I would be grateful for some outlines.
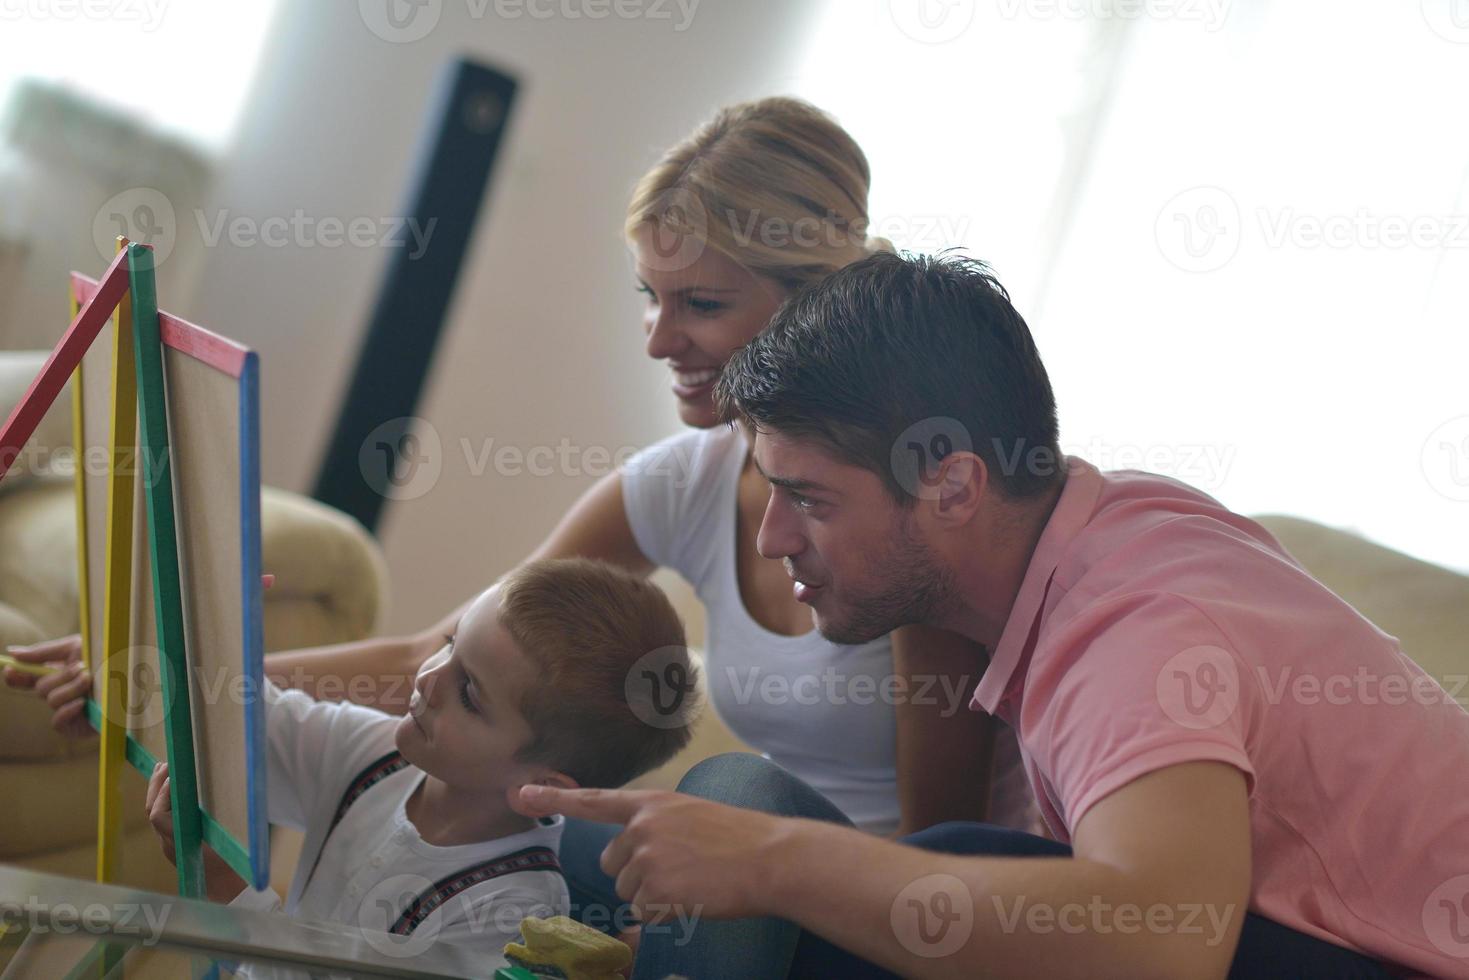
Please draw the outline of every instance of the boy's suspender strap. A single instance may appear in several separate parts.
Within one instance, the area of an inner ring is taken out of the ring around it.
[[[409,935],[440,906],[462,892],[476,885],[495,878],[526,871],[546,871],[562,874],[557,856],[553,850],[542,846],[532,846],[504,856],[480,863],[439,881],[410,901],[388,931],[400,935]],[[532,914],[528,908],[526,914]]]
[[[562,874],[556,852],[543,846],[531,846],[519,851],[477,864],[438,881],[409,902],[389,931],[401,935],[410,934],[436,909],[455,896],[480,883],[522,871],[547,871]],[[409,765],[399,752],[393,751],[375,760],[353,778],[344,792],[302,888],[302,894],[313,878],[332,833],[354,803],[372,788]]]
[[[327,838],[343,818],[352,804],[374,786],[389,776],[407,767],[408,763],[399,752],[393,751],[374,761],[354,778],[345,791],[328,829]]]
[[[323,838],[310,871],[302,888],[302,894],[316,871],[331,835],[353,803],[368,791],[389,776],[407,767],[408,763],[399,752],[393,751],[375,760],[355,776],[346,789]]]

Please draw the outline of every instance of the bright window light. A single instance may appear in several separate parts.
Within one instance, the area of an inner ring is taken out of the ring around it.
[[[278,0],[251,0],[245,3],[223,3],[216,0],[0,0],[0,99],[19,78],[32,77],[54,81],[141,118],[156,127],[215,153],[224,151],[238,121]]]
[[[1453,17],[1443,1],[1323,6],[1280,1],[1114,4],[1104,0],[867,0],[832,0],[797,90],[847,123],[873,163],[873,219],[896,216],[894,241],[924,252],[955,244],[993,263],[1035,332],[1058,396],[1063,447],[1108,468],[1137,468],[1177,476],[1243,513],[1285,513],[1355,530],[1394,548],[1455,568],[1469,569],[1469,210],[1469,128],[1460,124],[1469,83],[1469,19]]]

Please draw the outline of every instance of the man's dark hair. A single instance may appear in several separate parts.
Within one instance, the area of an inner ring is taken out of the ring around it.
[[[898,501],[907,506],[917,499],[901,462],[911,446],[921,473],[953,449],[969,448],[985,462],[996,485],[1010,498],[1030,498],[1056,483],[1062,469],[1052,388],[1028,327],[986,264],[961,255],[919,256],[880,252],[847,266],[791,297],[757,338],[733,355],[717,384],[716,399],[726,419],[745,418],[759,431],[815,439],[836,456],[878,474]]]

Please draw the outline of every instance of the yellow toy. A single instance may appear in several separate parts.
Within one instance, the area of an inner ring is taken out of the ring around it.
[[[621,980],[622,972],[632,964],[632,951],[627,945],[597,930],[564,916],[549,918],[528,917],[520,923],[522,943],[510,943],[503,950],[509,962],[535,976],[563,977],[569,980]]]

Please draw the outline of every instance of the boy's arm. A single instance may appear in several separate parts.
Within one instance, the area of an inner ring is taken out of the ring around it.
[[[653,922],[662,908],[718,918],[770,915],[786,918],[846,949],[902,975],[963,978],[1011,976],[1225,978],[1248,905],[1251,854],[1245,777],[1237,768],[1218,762],[1189,762],[1160,769],[1134,780],[1093,805],[1074,830],[1074,858],[965,857],[924,851],[817,821],[773,817],[673,793],[523,788],[522,799],[533,812],[557,812],[586,819],[627,824],[603,857],[603,868],[617,877],[619,894]]]
[[[409,637],[379,638],[270,654],[265,657],[266,677],[280,687],[299,689],[322,701],[348,700],[395,714],[405,713],[418,667],[443,644],[439,623],[429,630]],[[80,661],[80,635],[73,635],[27,647],[10,647],[7,652],[22,663],[52,668],[48,674],[28,673],[7,665],[0,671],[7,686],[33,690],[51,707],[53,728],[70,738],[84,738],[94,734],[84,708],[93,680]],[[454,624],[469,602],[445,619]]]

